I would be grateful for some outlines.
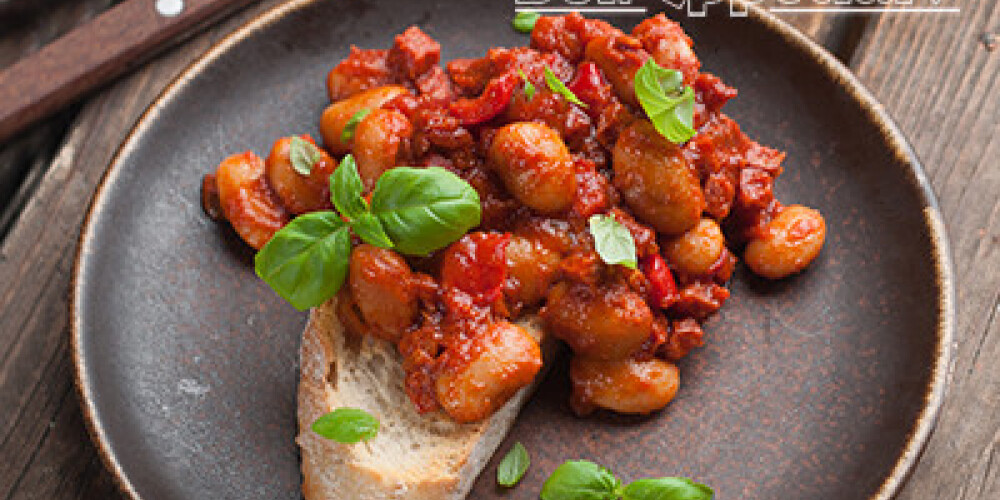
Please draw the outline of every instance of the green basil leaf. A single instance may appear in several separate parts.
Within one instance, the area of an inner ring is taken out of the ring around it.
[[[419,168],[407,167],[397,167],[384,172],[376,183],[371,202],[372,213],[379,218],[398,252],[414,255],[425,255],[458,239],[480,223],[481,211],[479,195],[469,184],[454,174],[440,167]]]
[[[310,175],[311,170],[316,163],[321,160],[321,154],[318,148],[314,145],[298,136],[292,136],[289,147],[289,156],[290,162],[294,170],[304,176]]]
[[[561,95],[570,102],[586,109],[587,105],[583,102],[559,80],[549,67],[545,67],[544,72],[546,84],[552,91]]]
[[[351,226],[355,233],[364,241],[375,246],[386,249],[390,249],[395,246],[386,233],[380,220],[371,213],[362,213],[352,221]]]
[[[255,273],[281,296],[299,310],[318,306],[338,292],[346,277],[351,246],[349,226],[335,213],[327,210],[303,215],[296,218],[276,233],[271,239],[255,256]]]
[[[618,264],[636,270],[637,258],[635,242],[629,230],[611,216],[598,214],[590,217],[589,222],[589,228],[595,242],[595,249],[605,263],[613,265]]]
[[[515,14],[513,21],[513,27],[518,32],[527,34],[532,32],[537,21],[541,16],[539,13],[531,11],[522,11]]]
[[[620,493],[620,483],[609,470],[589,461],[567,461],[558,467],[550,476],[543,485],[540,496],[541,500],[616,500]]]
[[[623,493],[624,500],[711,500],[714,494],[713,490],[704,484],[696,483],[690,479],[677,477],[663,477],[665,478],[644,479],[633,482],[625,487]]]
[[[690,86],[683,86],[683,75],[678,71],[661,67],[650,57],[637,72],[634,81],[634,89],[640,104],[658,132],[672,142],[681,144],[689,140],[696,132],[693,127],[694,105],[694,91]]]
[[[526,97],[528,101],[532,100],[536,92],[535,87],[521,69],[518,69],[519,74],[522,79],[524,83],[524,92]]]
[[[331,200],[335,207],[343,216],[353,220],[370,209],[362,196],[363,186],[353,155],[348,154],[343,159],[330,177],[330,186]]]
[[[348,444],[356,443],[360,441],[368,441],[377,435],[380,424],[376,418],[364,410],[353,408],[339,408],[322,416],[311,425],[312,430],[321,436],[341,443]]]
[[[497,471],[497,480],[498,484],[508,487],[512,487],[520,481],[526,472],[530,464],[530,458],[526,449],[520,442],[517,442],[502,460],[499,465]]]
[[[348,144],[353,139],[357,126],[371,111],[371,109],[363,108],[355,113],[348,121],[345,125],[341,135],[341,143]]]

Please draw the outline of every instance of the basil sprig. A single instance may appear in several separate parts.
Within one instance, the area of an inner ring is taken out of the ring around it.
[[[518,69],[519,74],[523,81],[523,86],[525,95],[528,101],[532,100],[536,92],[536,90],[534,86],[522,70]]]
[[[353,139],[357,127],[361,121],[371,113],[371,109],[363,108],[352,115],[344,127],[341,134],[341,142],[347,144]]]
[[[672,142],[682,144],[695,135],[693,124],[694,106],[694,90],[689,86],[683,85],[683,74],[678,71],[661,67],[650,57],[643,66],[637,71],[634,81],[635,92],[641,106],[659,133]]]
[[[697,483],[688,478],[676,477],[663,477],[638,480],[626,486],[623,492],[623,497],[627,500],[710,500],[715,492],[709,487],[703,484]]]
[[[346,277],[351,248],[350,231],[370,244],[412,255],[424,255],[450,244],[480,223],[481,209],[478,194],[469,184],[451,172],[438,167],[423,168],[397,167],[384,172],[375,185],[370,206],[364,198],[362,183],[353,157],[347,154],[330,178],[331,199],[337,211],[319,211],[299,216],[277,232],[255,257],[255,271],[262,280],[299,310],[318,306],[338,292]]]
[[[321,160],[321,154],[318,148],[311,143],[297,136],[292,136],[289,146],[289,160],[294,170],[304,176],[310,175],[311,170],[316,163]]]
[[[541,500],[616,500],[621,497],[622,493],[621,483],[610,470],[589,461],[574,461],[570,460],[557,467],[543,485],[540,495]]]
[[[376,436],[380,427],[380,423],[376,417],[363,410],[354,408],[339,408],[322,416],[312,424],[311,429],[322,437],[346,444],[352,444],[361,441],[368,441]]]
[[[595,214],[589,218],[589,228],[595,243],[595,249],[605,263],[612,265],[622,265],[631,269],[637,269],[637,254],[635,242],[629,230],[610,215]]]
[[[586,109],[587,105],[582,101],[570,90],[566,87],[564,83],[560,81],[550,68],[546,66],[544,69],[544,75],[547,86],[554,92],[561,95],[570,102]]]
[[[507,455],[503,458],[498,467],[497,472],[497,481],[501,486],[512,487],[522,479],[530,464],[530,458],[526,449],[520,442],[516,442]]]
[[[538,13],[533,11],[522,11],[515,14],[513,21],[513,27],[518,32],[527,34],[532,32],[537,21],[542,16]]]
[[[703,484],[696,483],[688,478],[670,477],[641,479],[623,487],[621,483],[611,471],[592,462],[580,460],[566,462],[559,466],[544,483],[540,496],[542,500],[712,500],[714,493],[711,488]]]

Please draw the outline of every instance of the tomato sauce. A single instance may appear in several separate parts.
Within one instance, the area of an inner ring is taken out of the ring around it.
[[[492,48],[482,58],[456,59],[440,67],[440,45],[415,26],[398,35],[390,50],[352,48],[349,56],[330,71],[327,82],[332,103],[347,102],[364,91],[394,84],[407,88],[379,106],[397,113],[410,126],[378,129],[355,139],[350,149],[381,152],[392,165],[440,166],[468,181],[481,197],[482,225],[455,243],[427,257],[405,257],[406,266],[369,264],[372,269],[394,269],[386,275],[353,280],[351,290],[341,290],[343,322],[361,334],[388,321],[351,302],[367,296],[384,311],[419,311],[402,317],[407,326],[381,338],[397,338],[406,373],[405,388],[420,412],[442,408],[460,422],[484,417],[533,377],[542,361],[532,334],[512,324],[526,315],[539,314],[546,333],[566,341],[576,352],[573,365],[574,408],[583,414],[596,408],[643,414],[666,406],[680,384],[674,363],[704,343],[704,324],[730,297],[726,285],[737,262],[734,252],[748,242],[760,242],[762,262],[796,251],[771,235],[801,239],[826,228],[817,212],[802,221],[783,221],[788,232],[769,231],[770,224],[785,208],[774,198],[773,183],[782,171],[783,153],[752,141],[721,109],[738,91],[702,69],[686,33],[661,14],[644,21],[631,33],[576,14],[538,19],[529,47]],[[694,92],[694,138],[678,146],[655,134],[637,100],[632,80],[639,67],[651,57],[662,67],[678,70]],[[605,213],[629,230],[636,247],[637,268],[606,264],[597,252],[587,219]],[[547,68],[585,105],[574,104],[546,84]],[[364,259],[397,259],[391,255],[366,249]],[[337,130],[323,130],[323,137],[340,137]],[[212,189],[205,189],[207,200],[218,197]],[[371,187],[380,172],[364,180]]]

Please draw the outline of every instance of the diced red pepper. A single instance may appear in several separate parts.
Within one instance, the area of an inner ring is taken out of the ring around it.
[[[566,87],[589,107],[585,110],[595,116],[601,111],[610,100],[611,92],[610,84],[606,81],[597,65],[591,62],[585,62],[579,66],[575,77]]]
[[[443,286],[457,289],[471,296],[478,305],[490,304],[501,296],[504,283],[506,279],[507,268],[505,250],[511,239],[511,234],[475,232],[465,236],[447,249],[442,261],[441,282]]]
[[[458,119],[461,124],[466,126],[480,124],[500,114],[508,105],[518,84],[521,80],[516,73],[510,72],[489,81],[483,92],[479,97],[474,99],[462,98],[452,103],[449,107],[450,114]]]
[[[653,305],[663,309],[669,308],[673,304],[679,299],[679,295],[677,286],[671,272],[663,258],[658,254],[653,254],[642,260],[641,268],[650,285],[649,290],[649,300]]]

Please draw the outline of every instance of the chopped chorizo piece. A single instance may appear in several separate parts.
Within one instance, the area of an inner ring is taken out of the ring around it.
[[[443,69],[439,66],[434,66],[424,73],[416,79],[415,84],[420,93],[420,95],[436,105],[444,106],[451,102],[455,99],[456,94],[451,81]]]
[[[392,73],[388,64],[388,50],[365,50],[352,46],[350,55],[330,71],[327,78],[327,90],[331,102],[336,102],[368,89],[393,83]]]
[[[630,214],[624,210],[616,207],[609,212],[613,217],[629,231],[635,243],[637,255],[640,259],[648,255],[653,255],[659,253],[659,247],[657,243],[657,235],[654,230],[640,223]]]
[[[726,103],[737,95],[737,90],[725,84],[717,76],[706,73],[699,73],[692,86],[695,93],[695,105],[694,128],[699,129],[711,119],[713,115],[717,114]]]
[[[574,164],[576,175],[577,192],[572,209],[573,213],[583,218],[588,218],[593,215],[606,211],[612,205],[611,186],[607,178],[597,170],[594,162],[588,159],[576,158]]]
[[[514,95],[504,115],[504,119],[511,122],[532,121],[544,123],[558,132],[567,144],[573,146],[582,145],[591,132],[591,120],[587,114],[577,106],[572,105],[562,96],[543,88],[537,91],[530,101],[522,91]]]
[[[470,96],[479,95],[485,87],[492,75],[491,64],[488,58],[484,57],[475,59],[454,59],[446,64],[447,72],[453,82],[463,96]]]
[[[704,188],[708,205],[705,210],[714,218],[722,219],[728,216],[735,202],[748,209],[759,210],[769,205],[773,199],[770,188],[774,178],[780,174],[784,153],[774,149],[765,147],[747,138],[732,119],[720,113],[714,116],[685,147],[684,153],[694,166],[705,183]]]
[[[416,26],[412,26],[395,37],[394,44],[388,54],[388,64],[391,69],[404,78],[413,81],[428,71],[440,61],[441,45]]]
[[[707,318],[721,307],[730,294],[727,289],[715,283],[694,282],[681,288],[678,301],[671,307],[670,312],[681,317],[688,317],[703,320]]]
[[[666,342],[659,347],[659,352],[669,360],[673,361],[677,361],[686,356],[689,352],[695,348],[700,347],[704,344],[703,339],[704,333],[700,324],[692,318],[686,318],[685,319],[673,321]]]
[[[531,39],[531,46],[541,51],[558,53],[573,63],[578,62],[583,56],[587,43],[594,38],[601,36],[615,36],[622,32],[604,21],[585,18],[578,13],[574,12],[565,16],[555,17],[544,16],[538,19],[532,32]]]
[[[411,119],[417,131],[414,138],[414,156],[420,156],[432,147],[447,150],[468,148],[474,145],[475,140],[468,130],[462,126],[459,119],[452,115],[444,108],[425,107],[417,110],[413,115]]]
[[[574,65],[557,53],[544,53],[528,48],[521,47],[512,49],[502,48],[490,49],[487,54],[491,66],[493,77],[509,72],[516,72],[521,69],[537,88],[546,88],[544,76],[545,68],[549,68],[560,81],[567,81],[574,75]]]

